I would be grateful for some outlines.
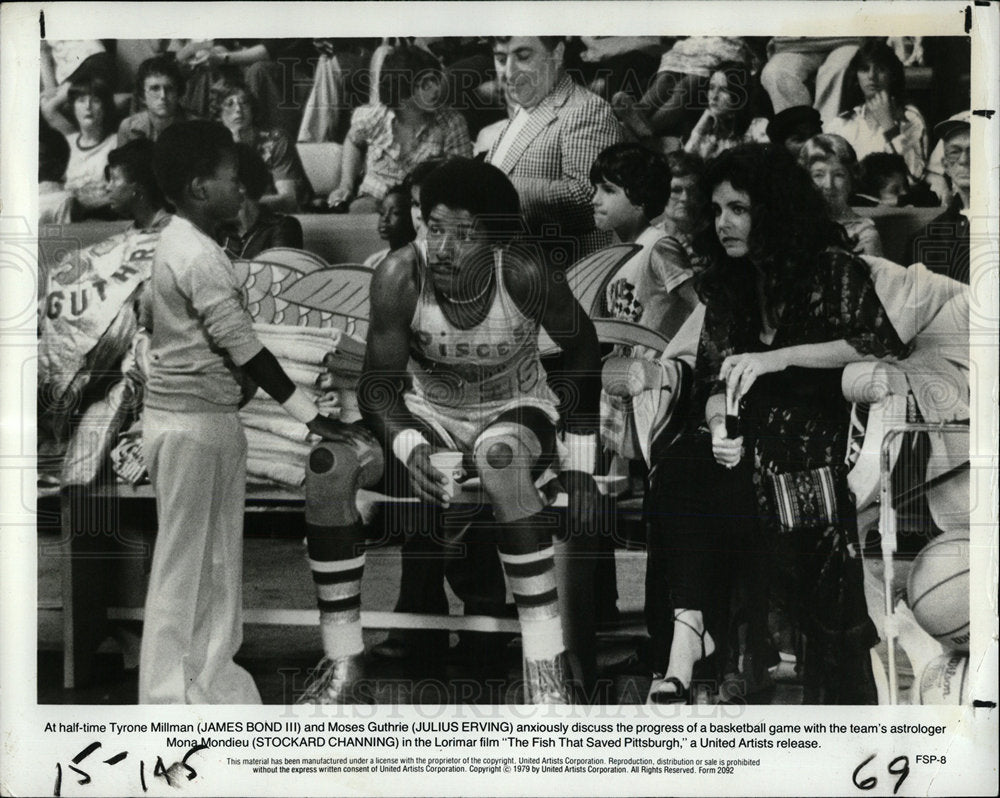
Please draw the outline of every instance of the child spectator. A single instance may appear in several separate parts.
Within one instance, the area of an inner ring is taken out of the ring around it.
[[[606,316],[640,324],[671,338],[699,302],[692,284],[693,273],[683,244],[649,221],[662,213],[670,195],[671,177],[666,158],[633,143],[622,143],[605,149],[593,164],[589,175],[594,188],[593,204],[595,225],[600,230],[613,231],[621,242],[637,244],[641,249],[620,267],[608,282],[604,299]],[[603,393],[602,398],[602,437],[605,447],[626,459],[647,459],[653,415],[645,415],[631,402]],[[617,346],[614,356],[652,359],[655,353]]]
[[[303,234],[300,222],[293,216],[277,213],[260,201],[271,183],[271,174],[258,152],[249,144],[237,144],[238,173],[245,190],[244,200],[236,219],[223,226],[217,239],[230,258],[252,259],[265,250],[276,247],[303,248]]]
[[[422,161],[448,155],[471,156],[472,148],[466,121],[457,111],[443,107],[443,80],[440,66],[433,56],[418,46],[398,47],[387,55],[381,67],[378,83],[379,103],[358,108],[353,115],[351,127],[343,147],[340,184],[328,197],[328,205],[337,212],[372,212],[391,186],[400,183],[414,166]]]
[[[257,101],[246,85],[236,82],[223,84],[217,91],[215,97],[215,116],[231,133],[235,142],[250,145],[263,160],[269,173],[264,193],[260,198],[260,204],[279,211],[296,212],[299,208],[299,201],[306,188],[306,181],[296,150],[283,130],[275,128],[266,129],[255,124],[258,117]]]
[[[799,156],[799,163],[810,175],[813,182],[824,198],[831,218],[843,226],[855,244],[854,253],[882,256],[882,247],[880,237],[873,220],[856,213],[849,203],[858,174],[858,163],[853,149],[845,139],[837,135],[821,134],[812,138],[804,144]]]
[[[852,199],[852,205],[864,207],[869,204],[874,205],[929,207],[937,207],[941,204],[938,195],[924,182],[910,183],[906,163],[902,156],[894,153],[871,153],[862,160],[860,165],[861,175],[859,183],[859,191]]]
[[[389,253],[413,241],[417,237],[410,214],[411,196],[409,186],[402,184],[391,188],[381,201],[379,207],[378,231],[381,238],[389,243],[389,247],[375,253],[365,260],[364,266],[374,269],[382,262]]]
[[[75,201],[73,213],[74,220],[96,217],[106,217],[108,209],[104,174],[108,153],[118,145],[115,130],[115,104],[110,86],[100,78],[89,78],[82,81],[75,80],[61,84],[56,93],[42,100],[41,111],[47,123],[66,138],[70,151],[65,177],[65,189],[73,194]],[[72,123],[63,116],[61,109],[67,102],[70,106],[73,119]]]
[[[809,139],[823,132],[821,120],[819,112],[810,106],[801,105],[787,108],[777,113],[768,124],[766,131],[769,140],[774,144],[785,147],[793,157],[797,159],[803,144]]]
[[[153,263],[145,316],[152,321],[149,371],[145,394],[143,450],[155,492],[159,524],[148,588],[140,662],[139,703],[259,703],[260,696],[251,676],[231,660],[241,644],[242,523],[244,511],[246,440],[236,411],[247,392],[246,377],[262,387],[314,433],[335,440],[347,440],[349,427],[319,415],[313,402],[291,382],[271,353],[258,342],[230,261],[212,239],[219,224],[238,215],[243,197],[234,145],[227,130],[214,122],[194,121],[171,126],[162,132],[154,150],[153,167],[162,190],[177,210],[163,230]]]
[[[146,139],[137,139],[109,152],[106,170],[108,201],[111,210],[120,217],[132,219],[135,229],[154,229],[165,225],[169,219],[166,200],[156,180],[152,165],[154,144]]]
[[[173,123],[195,118],[179,104],[185,88],[185,81],[175,60],[171,56],[159,55],[146,60],[139,67],[136,78],[136,94],[143,109],[122,121],[118,131],[119,146],[137,138],[147,138],[155,142],[163,131]]]
[[[904,199],[907,193],[907,180],[908,170],[904,159],[900,155],[893,153],[871,153],[860,162],[860,178],[856,198],[853,202],[854,206],[869,205],[885,205],[894,207],[905,204]]]

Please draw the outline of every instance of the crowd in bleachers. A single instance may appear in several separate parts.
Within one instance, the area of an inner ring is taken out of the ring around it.
[[[380,199],[424,159],[452,154],[485,157],[517,109],[497,70],[488,38],[408,38],[383,39],[129,40],[43,42],[39,180],[42,222],[123,218],[109,203],[106,171],[108,152],[136,137],[154,140],[169,123],[192,118],[217,119],[261,156],[270,174],[259,206],[280,212],[377,212]],[[932,136],[933,125],[968,107],[968,44],[950,39],[898,38],[568,37],[563,58],[570,77],[611,103],[627,138],[664,153],[682,149],[707,159],[741,142],[784,142],[795,152],[809,137],[822,133],[835,137],[815,142],[805,164],[837,162],[848,178],[839,182],[840,200],[824,189],[842,224],[860,225],[849,207],[953,207],[957,193],[946,175],[941,142]],[[335,144],[307,157],[308,175],[296,145]],[[873,230],[861,230],[864,252],[881,252]]]
[[[600,442],[611,467],[646,477],[647,512],[702,519],[681,533],[651,531],[647,610],[659,673],[649,693],[654,704],[689,700],[696,665],[732,644],[734,620],[716,615],[715,591],[732,576],[720,573],[716,551],[768,547],[711,518],[712,493],[723,492],[736,512],[756,503],[763,518],[773,509],[766,479],[791,470],[837,467],[847,430],[838,374],[853,356],[904,357],[908,350],[873,276],[887,251],[958,282],[969,283],[970,126],[967,42],[943,38],[473,37],[469,38],[94,41],[44,42],[39,142],[39,204],[43,223],[130,219],[138,230],[166,229],[171,202],[158,187],[168,166],[160,139],[183,141],[180,123],[198,119],[219,122],[198,135],[234,144],[234,158],[216,141],[211,169],[186,152],[184,168],[238,182],[239,210],[208,230],[231,260],[248,260],[273,247],[305,248],[301,218],[307,214],[379,214],[378,233],[388,248],[371,253],[365,267],[383,270],[404,249],[417,264],[427,264],[429,236],[442,247],[453,219],[427,230],[434,206],[420,196],[426,181],[461,204],[446,207],[468,215],[467,239],[481,216],[496,225],[477,186],[439,186],[442,176],[480,175],[516,192],[519,231],[532,235],[547,268],[562,270],[614,243],[632,246],[584,312],[647,326],[673,347],[663,352],[620,344],[609,354],[623,377],[600,394]],[[810,700],[862,704],[875,699],[867,664],[872,632],[861,593],[860,567],[846,555],[854,512],[841,507],[814,541],[813,560],[796,551],[776,552],[792,574],[787,597],[793,620],[813,636],[805,659]],[[599,545],[586,560],[593,608],[586,620],[563,618],[578,677],[588,689],[595,673],[593,618],[615,614]],[[743,651],[747,680],[759,679],[768,654],[766,593],[757,584],[742,607],[755,642]],[[939,208],[934,220],[905,243],[883,241],[869,209]],[[385,656],[408,656],[420,643],[399,635],[382,648]],[[299,149],[322,144],[327,171],[304,166]],[[740,396],[752,439],[730,427]],[[400,611],[428,611],[419,595],[400,595]],[[537,686],[543,699],[567,699],[567,692]],[[404,582],[420,567],[420,556],[404,562]],[[481,300],[482,293],[445,299],[461,306]],[[474,156],[492,166],[483,174],[468,165]],[[190,204],[214,201],[209,188]]]

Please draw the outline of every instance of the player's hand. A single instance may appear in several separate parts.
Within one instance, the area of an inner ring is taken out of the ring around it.
[[[415,495],[423,501],[437,504],[447,508],[450,504],[445,488],[449,478],[431,465],[430,456],[433,450],[429,444],[420,444],[413,449],[405,465],[409,473],[411,487]]]
[[[766,374],[778,372],[784,370],[788,365],[781,350],[776,350],[772,352],[758,353],[744,353],[727,357],[723,362],[720,371],[720,378],[727,382],[727,391],[738,401],[748,393],[758,377]]]
[[[570,534],[593,535],[599,528],[602,499],[595,480],[593,476],[579,471],[563,470],[560,475],[560,479],[567,491]]]
[[[326,441],[344,443],[353,446],[360,442],[372,446],[378,445],[374,437],[366,429],[354,424],[348,424],[340,420],[319,414],[307,424],[309,431],[321,437]]]

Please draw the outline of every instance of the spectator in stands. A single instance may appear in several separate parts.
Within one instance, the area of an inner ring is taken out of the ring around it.
[[[743,62],[725,62],[712,71],[708,86],[708,105],[684,144],[684,151],[709,159],[738,144],[756,141],[766,141],[766,120],[760,118],[754,119],[751,100],[752,80],[749,67]]]
[[[257,123],[268,129],[281,129],[290,140],[295,140],[301,113],[294,86],[307,85],[313,75],[307,60],[314,55],[309,39],[224,39],[184,41],[176,52],[176,57],[188,76],[182,104],[198,116],[212,117],[213,90],[220,84],[238,82],[246,85],[258,103]]]
[[[273,208],[263,203],[262,199],[271,182],[271,173],[255,147],[244,143],[237,144],[238,174],[244,189],[244,198],[238,215],[234,221],[221,226],[216,239],[230,258],[251,259],[265,250],[276,247],[303,248],[303,235],[301,225],[294,216],[277,213]]]
[[[412,223],[416,233],[415,238],[419,246],[424,247],[426,236],[426,224],[422,216],[420,202],[421,188],[428,175],[443,163],[445,159],[431,159],[416,165],[406,178],[405,184],[409,187],[410,195],[410,214]]]
[[[637,245],[639,249],[609,275],[601,302],[605,317],[641,324],[671,340],[699,302],[692,283],[694,274],[682,243],[649,222],[662,214],[670,193],[670,172],[665,158],[634,142],[614,144],[599,155],[589,172],[594,191],[592,202],[596,228],[614,232],[618,241]],[[601,392],[601,441],[611,461],[610,474],[637,473],[648,467],[651,448],[670,416],[676,370],[661,368],[656,351],[648,347],[616,346],[611,353],[624,371],[632,365],[657,383],[655,389],[644,391],[613,390]],[[593,619],[574,619],[578,640],[588,639],[584,625],[590,622],[589,638],[593,638]],[[601,575],[596,559],[591,567],[598,586]],[[581,661],[596,670],[596,655],[591,662],[581,656]],[[613,550],[606,553],[613,563]]]
[[[703,186],[704,162],[698,156],[679,150],[666,155],[670,173],[670,193],[664,213],[659,225],[666,233],[681,243],[687,254],[691,267],[699,273],[705,264],[702,256],[693,249],[693,241],[709,222],[708,199]]]
[[[619,242],[637,244],[642,248],[620,267],[607,284],[605,304],[609,316],[645,325],[671,338],[698,300],[690,281],[693,275],[684,247],[661,228],[649,223],[663,213],[672,188],[669,167],[665,158],[634,143],[619,143],[603,151],[591,167],[590,178],[595,190],[592,201],[597,229],[614,231]]]
[[[703,241],[713,262],[699,286],[706,309],[695,372],[696,395],[706,398],[703,418],[711,432],[714,469],[749,469],[760,522],[756,532],[743,525],[738,537],[726,537],[713,527],[703,531],[679,526],[670,580],[675,592],[675,636],[666,678],[656,691],[661,701],[686,697],[691,665],[709,655],[720,640],[692,607],[713,605],[719,585],[707,580],[720,567],[718,551],[756,552],[739,558],[742,569],[766,566],[769,579],[760,579],[749,608],[756,646],[765,636],[768,591],[792,613],[808,640],[802,665],[805,688],[803,703],[864,704],[877,700],[869,648],[879,640],[866,608],[861,561],[851,555],[849,544],[857,535],[854,505],[843,468],[851,408],[840,388],[842,367],[864,357],[905,356],[907,352],[877,295],[868,265],[851,251],[842,227],[833,222],[807,174],[783,154],[752,145],[727,151],[708,166],[716,235]],[[818,525],[804,518],[783,534],[772,489],[776,476],[828,467],[836,501],[836,519]],[[717,501],[720,482],[709,477],[710,501]],[[726,423],[738,407],[740,435]],[[672,464],[685,468],[692,483],[693,461]]]
[[[910,263],[922,262],[932,270],[968,284],[970,279],[969,252],[970,248],[969,223],[966,213],[970,206],[970,170],[971,164],[970,129],[971,111],[963,111],[936,125],[934,131],[943,144],[943,166],[946,177],[954,194],[946,210],[927,225],[922,231],[912,238],[909,245]]]
[[[895,153],[870,153],[860,162],[860,175],[857,192],[852,200],[854,206],[873,206],[882,205],[896,207],[907,204],[908,186],[908,170],[903,157]]]
[[[364,266],[374,269],[384,260],[389,253],[402,247],[416,239],[416,234],[411,217],[411,195],[409,185],[401,184],[391,188],[380,202],[379,208],[378,232],[380,237],[388,243],[388,247],[375,253],[365,260]]]
[[[691,114],[700,111],[711,75],[721,64],[735,61],[753,65],[756,59],[744,39],[733,37],[692,36],[679,38],[663,55],[652,83],[638,101],[628,91],[620,91],[612,96],[612,102],[616,114],[631,136],[641,141],[664,136],[680,138],[684,132],[698,117]]]
[[[169,220],[168,203],[156,180],[152,165],[153,143],[146,139],[137,139],[109,152],[106,175],[109,206],[118,216],[131,219],[136,229],[156,229],[161,227]]]
[[[844,227],[856,253],[882,256],[881,240],[873,220],[858,214],[849,204],[859,172],[857,160],[852,147],[840,135],[822,134],[808,140],[801,149],[798,162],[809,174],[813,182],[822,195],[832,219]]]
[[[577,68],[581,74],[585,85],[592,91],[608,101],[618,92],[629,89],[637,96],[642,96],[656,72],[662,53],[662,47],[658,36],[581,36],[582,49],[578,56],[580,63]]]
[[[230,132],[235,142],[250,145],[263,160],[269,172],[268,183],[265,193],[260,199],[260,204],[273,210],[293,213],[299,210],[300,200],[305,194],[307,183],[296,151],[283,130],[276,128],[264,129],[255,124],[257,117],[257,100],[244,83],[230,83],[219,86],[215,96],[215,115]]]
[[[332,210],[368,213],[373,212],[390,187],[403,181],[409,171],[420,162],[442,156],[470,156],[472,151],[467,124],[461,114],[443,106],[443,79],[439,63],[430,53],[416,46],[399,46],[386,56],[381,68],[378,85],[379,103],[360,107],[354,112],[350,130],[343,146],[340,185],[329,194],[328,203]]]
[[[790,107],[776,114],[768,124],[766,132],[768,138],[772,143],[785,147],[797,159],[803,144],[809,139],[823,132],[819,112],[810,106],[803,105]]]
[[[842,94],[848,66],[862,40],[858,37],[775,37],[768,43],[768,59],[760,74],[761,83],[770,96],[775,114],[795,106],[812,106],[818,110],[824,125],[842,111]],[[815,93],[808,86],[814,77]]]
[[[914,184],[923,178],[927,163],[929,148],[925,121],[917,107],[905,103],[905,75],[903,66],[894,52],[882,39],[870,39],[862,45],[850,62],[845,79],[841,115],[824,122],[824,132],[841,135],[850,143],[859,160],[874,152],[896,153],[903,157],[908,167],[910,184]]]
[[[114,85],[116,74],[114,58],[107,51],[103,42],[95,39],[89,40],[78,39],[64,40],[55,40],[42,38],[40,45],[40,73],[42,94],[43,98],[50,96],[69,82],[85,83],[93,79],[98,78],[108,85]]]
[[[590,177],[594,187],[593,203],[596,227],[613,231],[620,242],[635,244],[640,248],[608,277],[603,300],[605,316],[643,325],[671,339],[699,301],[692,284],[694,276],[684,246],[660,227],[649,222],[661,214],[670,195],[671,177],[666,158],[635,143],[621,143],[604,150],[592,166]],[[656,409],[666,410],[668,402],[660,402],[658,397],[635,396],[630,403],[621,395],[605,391],[602,395],[602,441],[606,449],[624,460],[648,461],[652,433],[658,421]],[[655,352],[647,348],[619,345],[612,351],[615,358],[635,358],[644,370],[660,373]]]
[[[688,256],[691,233],[698,228],[705,204],[698,184],[702,168],[699,158],[677,150],[666,158],[631,142],[606,149],[593,166],[595,220],[599,228],[612,226],[620,240],[636,243],[642,247],[609,278],[603,300],[608,317],[634,322],[660,333],[673,343],[699,302],[694,286],[694,273]],[[605,366],[605,389],[602,393],[601,433],[603,446],[612,456],[609,473],[645,474],[648,484],[655,477],[656,463],[675,438],[690,401],[691,370],[698,338],[694,331],[686,348],[682,344],[666,358],[646,347],[616,346]],[[666,661],[672,622],[669,591],[663,580],[662,548],[653,540],[648,550],[646,590],[646,615],[657,659]],[[654,503],[644,505],[651,520],[660,518],[660,507]],[[649,224],[667,202],[664,226]],[[668,161],[678,165],[673,176]]]
[[[101,78],[89,78],[81,82],[73,81],[61,84],[56,93],[42,101],[41,107],[44,118],[51,127],[65,136],[71,150],[64,181],[65,189],[73,194],[75,200],[73,212],[73,220],[107,216],[108,208],[104,172],[109,152],[118,145],[115,133],[116,111],[111,87]],[[59,110],[67,101],[70,105],[73,118],[72,124]]]
[[[546,256],[552,266],[564,268],[610,243],[610,234],[595,228],[591,204],[590,167],[601,151],[622,140],[623,132],[608,103],[573,82],[564,70],[565,43],[561,37],[498,37],[493,40],[494,61],[501,87],[518,109],[491,148],[486,160],[508,175],[518,191],[526,225],[546,249]]]
[[[118,131],[118,144],[122,145],[136,138],[147,138],[155,142],[163,131],[173,123],[194,118],[191,114],[179,104],[186,83],[175,60],[171,56],[163,55],[148,59],[140,65],[136,79],[136,92],[144,109],[123,120]]]
[[[39,162],[38,171],[39,223],[44,224],[68,224],[71,220],[73,195],[65,189],[63,181],[70,155],[70,148],[67,139],[40,118],[39,123]]]

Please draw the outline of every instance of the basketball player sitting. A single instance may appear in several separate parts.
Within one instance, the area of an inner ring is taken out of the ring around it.
[[[359,385],[359,401],[365,421],[396,458],[408,490],[426,504],[448,508],[447,477],[431,465],[430,453],[442,449],[462,451],[468,468],[478,474],[493,511],[501,561],[517,607],[521,632],[526,703],[570,703],[570,673],[557,597],[552,528],[543,513],[546,503],[537,487],[550,466],[561,466],[559,478],[568,495],[569,540],[594,539],[598,521],[598,491],[594,479],[601,362],[595,329],[564,281],[542,263],[535,247],[517,239],[522,229],[518,196],[508,178],[497,168],[469,158],[450,159],[429,175],[421,190],[421,213],[428,226],[426,258],[415,245],[398,249],[379,265],[371,282],[371,315],[364,372]],[[360,527],[349,515],[309,526],[309,554],[320,597],[321,625],[325,655],[300,701],[304,703],[354,703],[363,699],[363,646],[360,622],[360,581],[365,558]],[[538,335],[540,325],[562,347],[561,376],[553,374],[552,385],[569,388],[558,398],[538,358]],[[327,482],[353,486],[359,483],[352,471]],[[557,445],[557,426],[564,431]]]

